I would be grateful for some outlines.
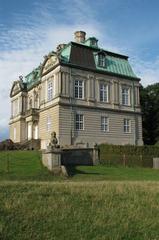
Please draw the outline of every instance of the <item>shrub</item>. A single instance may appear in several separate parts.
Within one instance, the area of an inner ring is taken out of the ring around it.
[[[100,163],[106,165],[112,165],[114,166],[121,165],[133,167],[139,166],[140,167],[152,167],[153,163],[153,157],[159,157],[159,147],[155,146],[144,146],[120,145],[114,145],[102,144],[99,146],[100,150]]]

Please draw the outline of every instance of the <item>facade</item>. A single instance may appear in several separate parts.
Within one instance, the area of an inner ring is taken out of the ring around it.
[[[51,132],[55,130],[60,146],[76,145],[81,146],[92,146],[97,143],[122,144],[142,145],[142,120],[139,95],[139,83],[140,79],[135,75],[128,61],[128,57],[123,55],[107,51],[98,46],[98,41],[94,36],[85,40],[85,32],[77,31],[75,34],[75,41],[67,44],[60,44],[57,48],[56,52],[53,51],[44,57],[44,62],[25,77],[13,82],[13,84],[10,95],[11,101],[10,138],[15,142],[24,142],[33,139],[40,139],[42,149],[46,148],[49,142]]]

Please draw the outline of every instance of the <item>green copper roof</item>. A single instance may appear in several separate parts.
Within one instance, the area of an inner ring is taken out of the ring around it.
[[[128,60],[112,56],[110,56],[106,54],[105,61],[106,61],[105,66],[106,67],[100,67],[98,64],[98,55],[95,56],[95,58],[96,68],[100,70],[113,73],[122,75],[135,78],[137,77],[134,73],[130,65]]]
[[[84,45],[95,48],[98,48],[98,39],[95,38],[95,37],[91,37],[87,39],[84,43]]]
[[[40,72],[41,68],[39,65],[39,67],[35,69],[30,73],[26,76],[25,77],[25,81],[27,85],[27,89],[30,89],[33,85],[37,84],[40,80]]]
[[[67,62],[65,63],[69,62],[71,50],[71,44],[70,43],[63,49],[62,50],[60,55],[62,60],[62,61]]]

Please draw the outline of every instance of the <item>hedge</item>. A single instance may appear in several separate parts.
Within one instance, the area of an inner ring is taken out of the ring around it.
[[[104,152],[109,153],[123,154],[144,155],[150,155],[158,157],[159,155],[159,147],[155,146],[147,145],[141,146],[125,145],[115,145],[101,144],[99,147],[101,152],[104,153]]]
[[[120,165],[134,167],[138,166],[139,167],[151,167],[152,169],[153,163],[153,157],[159,157],[159,147],[153,146],[144,146],[120,145],[111,145],[103,144],[99,146],[100,152],[100,163],[104,165],[111,165],[115,166]]]

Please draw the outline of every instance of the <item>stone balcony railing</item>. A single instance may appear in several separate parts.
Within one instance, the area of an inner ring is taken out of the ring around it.
[[[25,117],[32,116],[38,116],[39,114],[39,109],[35,108],[30,108],[32,109],[28,109],[25,113],[25,115],[24,113]]]
[[[33,117],[31,118],[34,120],[38,120],[39,116],[39,109],[35,108],[32,108],[25,111],[26,112],[21,112],[16,115],[13,116],[12,114],[10,118],[10,123],[12,123],[12,122],[21,118]]]

